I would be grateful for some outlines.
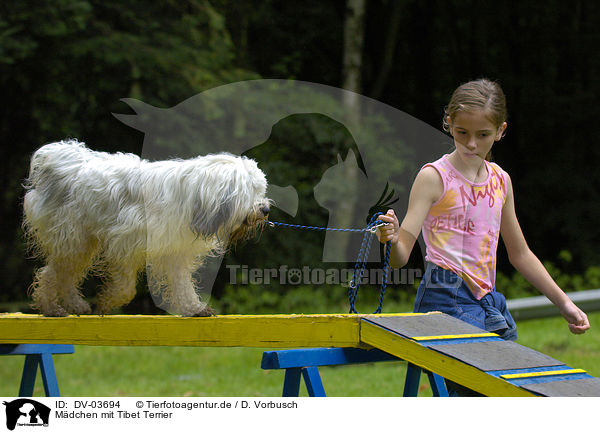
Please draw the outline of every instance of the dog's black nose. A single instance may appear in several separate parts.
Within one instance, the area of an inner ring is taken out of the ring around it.
[[[270,210],[271,209],[267,206],[263,206],[260,210],[264,216],[267,216],[269,214]]]

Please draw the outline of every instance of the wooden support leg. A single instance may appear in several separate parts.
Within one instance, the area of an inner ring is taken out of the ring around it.
[[[298,397],[299,393],[300,382],[301,374],[301,368],[286,368],[285,373],[284,384],[282,396],[285,397]]]
[[[418,395],[418,391],[421,373],[421,368],[411,363],[408,363],[404,389],[403,396],[406,397],[415,397]]]
[[[53,360],[53,354],[70,354],[74,353],[74,345],[37,344],[22,344],[18,345],[10,344],[0,344],[0,355],[25,355],[25,359],[19,391],[19,396],[24,397],[29,397],[33,395],[38,367],[39,366],[46,396],[52,397],[56,397],[60,396],[59,388]]]
[[[325,397],[326,395],[319,372],[317,367],[296,367],[292,368],[287,368],[285,372],[284,385],[282,396],[285,397],[299,397],[300,380],[302,376],[305,382],[308,394],[311,397]]]
[[[408,363],[403,397],[415,397],[418,395],[418,391],[422,369],[414,364]],[[445,385],[444,378],[436,374],[429,371],[424,371],[427,373],[434,397],[448,397],[448,392]]]
[[[19,393],[19,397],[28,397],[33,396],[33,392],[36,379],[38,365],[40,361],[40,354],[28,354],[25,358],[24,366],[22,376]]]
[[[30,354],[26,355],[19,392],[19,396],[24,397],[28,397],[33,396],[38,367],[39,366],[42,379],[44,385],[45,395],[48,397],[59,397],[60,395],[57,378],[51,353],[44,353],[40,354]]]
[[[39,363],[40,369],[41,374],[44,386],[46,396],[51,397],[59,397],[60,395],[57,378],[56,376],[53,359],[53,355],[50,353],[45,353],[41,355],[41,359]]]
[[[326,397],[325,391],[322,382],[319,372],[317,367],[307,367],[302,369],[302,373],[307,389],[309,397]]]
[[[444,378],[434,373],[427,371],[428,376],[432,390],[433,396],[436,397],[448,397],[448,392],[446,388]]]

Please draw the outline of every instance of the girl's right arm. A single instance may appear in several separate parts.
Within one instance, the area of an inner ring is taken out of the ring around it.
[[[390,224],[380,227],[377,234],[380,243],[391,241],[392,245],[390,263],[391,267],[400,268],[405,266],[408,261],[415,242],[420,232],[425,219],[433,203],[439,200],[443,193],[443,181],[435,168],[428,166],[419,172],[411,189],[407,212],[401,226],[393,210],[389,210],[385,215],[381,215],[378,219]]]

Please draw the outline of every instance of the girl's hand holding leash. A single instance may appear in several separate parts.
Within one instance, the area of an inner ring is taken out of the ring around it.
[[[378,217],[379,221],[380,220],[389,224],[379,227],[376,233],[378,238],[381,243],[385,243],[391,240],[391,250],[390,265],[394,268],[402,268],[407,264],[413,247],[417,237],[412,235],[400,225],[394,211],[390,209],[387,213]]]
[[[379,227],[376,233],[378,240],[382,243],[386,243],[387,241],[391,241],[393,245],[398,242],[399,233],[400,227],[399,222],[393,210],[389,209],[387,213],[378,217],[378,219],[389,224]]]

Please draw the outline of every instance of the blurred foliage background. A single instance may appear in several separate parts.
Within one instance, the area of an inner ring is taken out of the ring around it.
[[[78,138],[96,150],[142,153],[143,134],[121,123],[110,113],[134,113],[121,99],[134,98],[164,109],[215,86],[251,79],[270,78],[302,80],[352,90],[388,104],[440,129],[443,108],[457,84],[483,76],[499,81],[507,95],[509,114],[507,135],[494,151],[495,160],[510,173],[514,183],[518,216],[530,246],[568,291],[599,287],[600,277],[598,244],[600,208],[596,195],[599,188],[600,132],[595,122],[600,118],[600,3],[583,1],[368,0],[340,0],[289,2],[270,0],[154,0],[150,1],[28,0],[0,4],[0,86],[3,96],[0,108],[0,246],[0,311],[12,308],[26,309],[28,287],[37,261],[28,257],[21,231],[22,183],[27,174],[30,154],[41,145],[68,137]],[[279,300],[300,292],[302,298],[277,307],[283,312],[311,312],[317,303],[344,298],[344,287],[310,287],[231,285],[229,265],[244,265],[250,268],[320,267],[324,234],[265,231],[260,238],[239,246],[226,257],[212,294],[225,312],[240,310],[239,299],[277,305]],[[347,149],[347,130],[320,115],[292,116],[272,131],[268,155],[258,149],[249,152],[277,184],[277,173],[285,173],[299,193],[299,213],[292,219],[275,209],[272,219],[310,225],[327,225],[328,212],[316,203],[312,191],[325,170],[335,164],[338,153]],[[514,276],[502,247],[499,252],[499,288],[514,297],[533,293],[527,283]],[[154,312],[154,308],[143,288],[143,276],[140,294],[127,312]],[[391,297],[408,298],[415,292],[411,283],[393,289]],[[413,252],[412,267],[422,266],[421,251]],[[91,279],[85,285],[91,294],[97,282]]]

